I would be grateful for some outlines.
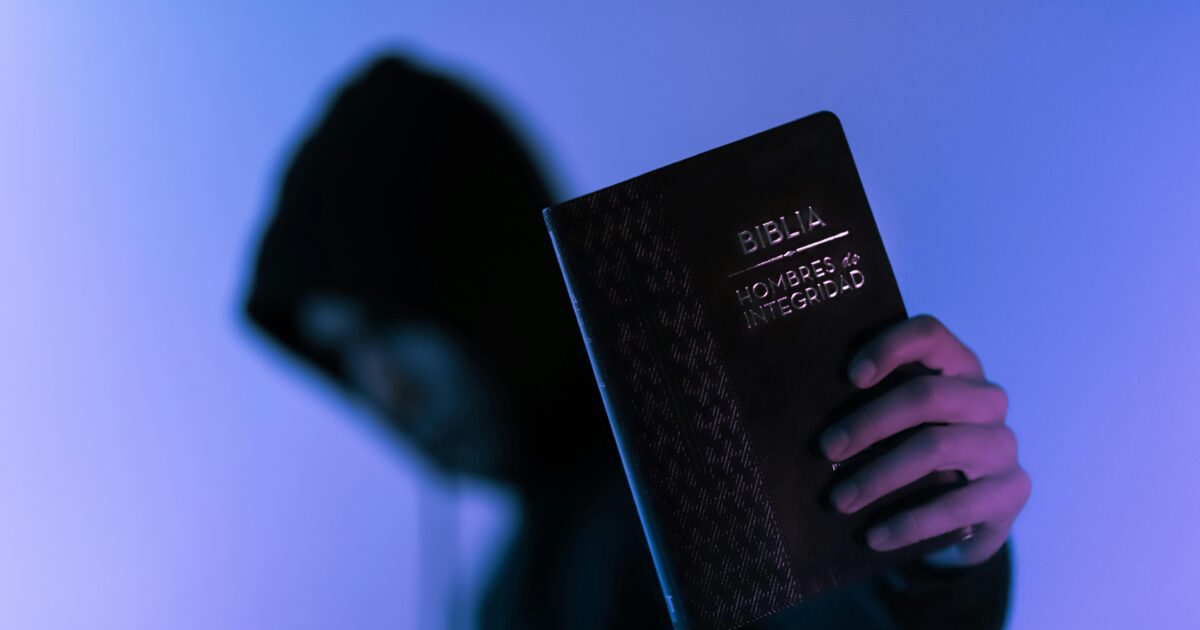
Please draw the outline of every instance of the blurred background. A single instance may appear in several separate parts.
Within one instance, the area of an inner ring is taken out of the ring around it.
[[[471,600],[514,523],[511,500],[499,487],[442,479],[373,428],[362,410],[271,349],[245,324],[240,311],[251,258],[291,151],[346,78],[379,52],[404,52],[460,78],[499,104],[536,148],[566,199],[824,108],[841,116],[910,311],[936,313],[982,356],[990,378],[1006,386],[1034,496],[1016,525],[1013,628],[1191,628],[1200,616],[1200,450],[1200,332],[1200,80],[1200,8],[1191,3],[925,3],[915,8],[886,2],[816,3],[568,2],[538,4],[475,2],[240,3],[220,0],[203,3],[0,3],[0,291],[0,627],[13,628],[421,628],[464,623],[446,611]],[[421,552],[421,513],[455,523],[444,549],[458,561],[437,571]]]

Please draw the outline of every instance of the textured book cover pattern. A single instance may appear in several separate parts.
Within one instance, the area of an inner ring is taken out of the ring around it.
[[[877,509],[847,516],[835,512],[824,503],[829,486],[879,449],[838,468],[819,456],[815,446],[818,433],[870,395],[853,389],[843,374],[852,352],[876,331],[907,316],[838,119],[824,111],[545,210],[545,215],[676,627],[732,629],[932,548],[877,553],[865,548],[859,537],[865,526],[885,513]],[[903,496],[934,485],[930,478],[883,502],[896,509]]]

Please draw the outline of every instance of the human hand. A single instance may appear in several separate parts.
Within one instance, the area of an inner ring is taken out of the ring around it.
[[[845,513],[855,513],[885,495],[935,471],[962,471],[968,484],[878,524],[867,532],[867,544],[878,551],[889,551],[965,527],[972,536],[937,555],[936,563],[963,566],[978,564],[989,558],[1005,543],[1011,525],[1030,495],[1030,478],[1018,463],[1016,436],[1005,424],[1007,397],[1003,389],[985,379],[980,360],[937,319],[924,314],[901,322],[872,339],[851,361],[847,372],[854,386],[866,389],[876,384],[901,365],[916,362],[941,373],[916,377],[849,414],[822,434],[820,447],[832,461],[843,461],[886,438],[911,427],[928,425],[832,489],[831,498],[836,508]]]

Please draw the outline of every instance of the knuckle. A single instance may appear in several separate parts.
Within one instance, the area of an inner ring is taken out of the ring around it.
[[[923,430],[918,446],[922,456],[928,460],[937,460],[943,458],[953,448],[953,438],[949,432],[940,427],[934,427]]]
[[[911,510],[901,515],[898,530],[902,539],[909,540],[916,540],[922,538],[923,524],[923,517],[915,510]]]
[[[878,339],[864,350],[864,356],[868,357],[877,364],[887,363],[889,358],[893,357],[899,353],[903,346],[902,341],[894,335],[890,334]]]
[[[953,339],[956,344],[961,348],[969,363],[973,365],[981,374],[983,370],[982,362],[977,352],[968,346],[947,330],[946,334],[948,338]]]
[[[1022,469],[1018,469],[1017,479],[1019,495],[1021,498],[1020,505],[1023,506],[1028,500],[1031,495],[1032,489],[1032,481],[1027,472]]]
[[[1005,461],[1016,461],[1018,452],[1018,443],[1015,433],[1007,426],[1001,425],[997,431],[997,440],[1004,457]]]
[[[883,427],[883,423],[878,410],[872,407],[868,407],[861,410],[849,433],[853,444],[873,443],[878,436],[882,435]]]
[[[995,400],[995,404],[999,412],[1001,419],[1007,415],[1009,404],[1009,396],[1004,387],[991,382],[990,387]]]
[[[945,333],[947,329],[942,322],[932,315],[926,314],[922,314],[913,318],[915,330],[922,336],[933,336]]]
[[[968,523],[971,519],[972,507],[969,500],[962,494],[955,494],[947,497],[945,505],[948,514],[955,523]]]
[[[886,488],[887,472],[874,467],[870,467],[857,476],[857,481],[860,491],[860,501],[869,502],[874,497],[881,496],[886,493]]]
[[[912,380],[908,387],[910,398],[912,403],[923,407],[931,407],[936,406],[940,396],[940,390],[939,381],[934,376],[921,376]]]

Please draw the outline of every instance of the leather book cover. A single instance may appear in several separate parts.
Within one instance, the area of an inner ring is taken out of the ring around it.
[[[852,386],[845,373],[852,354],[876,332],[908,317],[841,126],[834,114],[820,112],[544,210],[544,216],[565,278],[674,623],[679,628],[735,628],[950,542],[947,537],[884,554],[867,548],[862,537],[868,526],[923,494],[947,487],[950,478],[930,476],[853,515],[842,515],[828,505],[830,486],[888,445],[880,445],[837,467],[821,456],[817,443],[819,433],[869,397],[904,377],[902,373],[863,393]]]

